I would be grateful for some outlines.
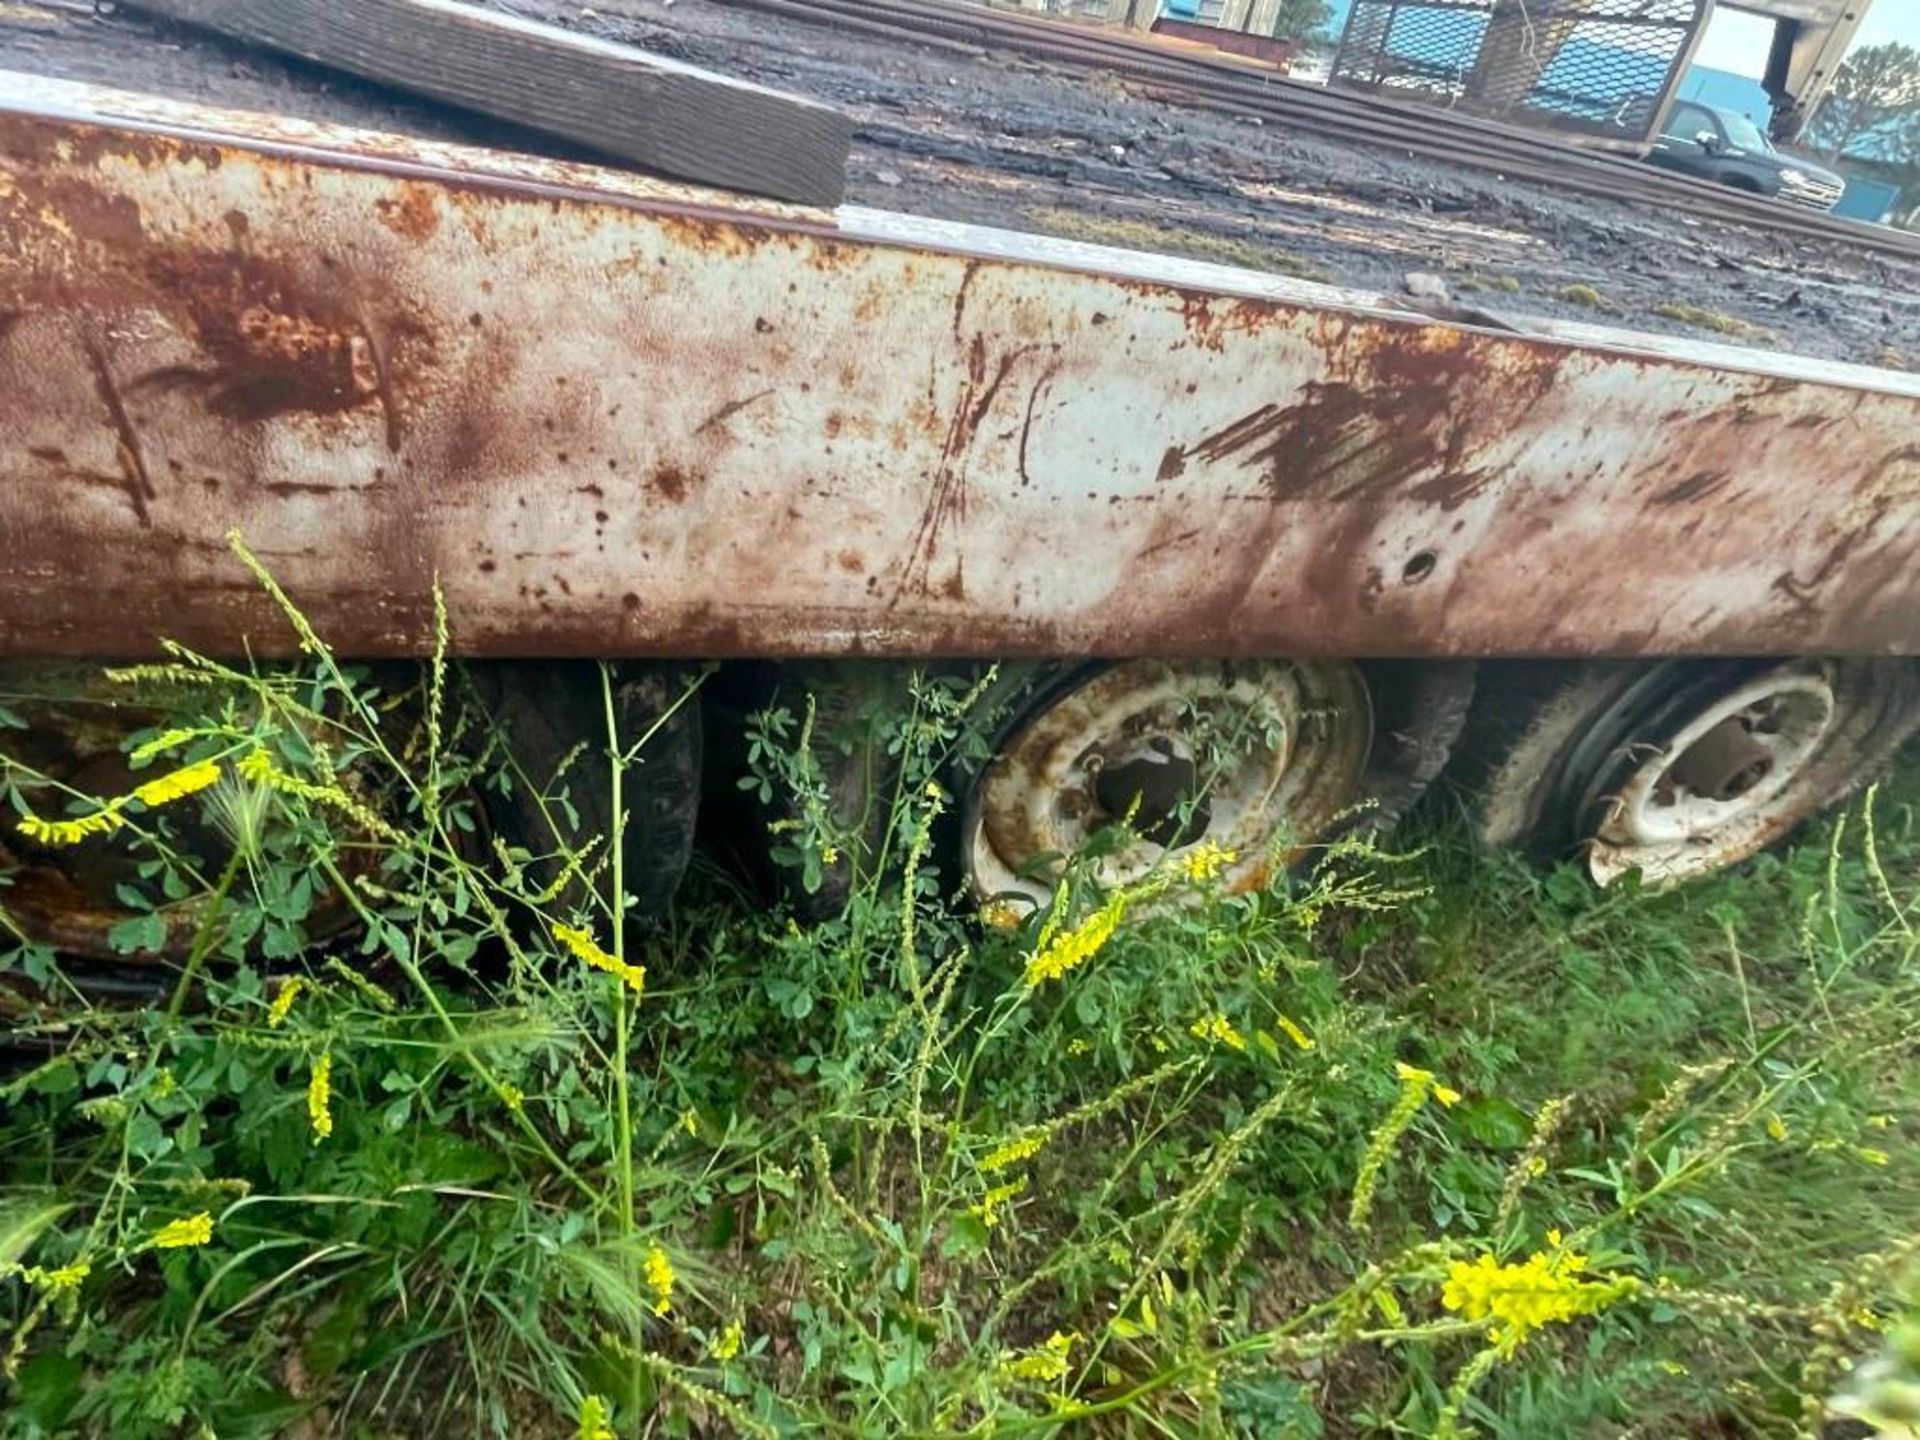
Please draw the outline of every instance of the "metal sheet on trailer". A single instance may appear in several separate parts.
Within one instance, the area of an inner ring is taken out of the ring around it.
[[[0,100],[0,653],[139,655],[166,635],[212,651],[285,652],[294,639],[226,549],[237,528],[340,650],[370,655],[418,653],[429,641],[432,584],[444,585],[464,653],[685,655],[1630,654],[1920,651],[1920,380],[1884,372],[1574,327],[1530,334],[1431,321],[1375,297],[1246,272],[866,211],[808,211],[671,186],[590,167],[194,107],[6,74]]]

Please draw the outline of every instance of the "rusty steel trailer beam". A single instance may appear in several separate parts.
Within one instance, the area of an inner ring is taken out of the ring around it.
[[[0,73],[0,654],[137,656],[168,635],[205,650],[286,653],[294,638],[224,544],[236,527],[339,650],[368,656],[418,654],[430,643],[432,586],[444,586],[460,652],[490,655],[1533,655],[1920,651],[1920,377],[1538,321],[1517,330],[1430,320],[1378,297],[1249,272],[861,210],[807,211],[582,166],[175,104]]]

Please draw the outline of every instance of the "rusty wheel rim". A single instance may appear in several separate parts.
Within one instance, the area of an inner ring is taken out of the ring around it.
[[[133,967],[174,966],[186,958],[207,911],[204,893],[160,903],[154,911],[166,933],[157,948],[127,955],[112,942],[115,927],[138,913],[117,897],[119,886],[139,880],[141,861],[152,853],[116,835],[96,836],[73,848],[39,845],[19,833],[18,816],[9,807],[0,817],[0,872],[8,882],[0,898],[13,922],[32,941],[74,959]],[[163,684],[122,685],[108,680],[97,664],[17,661],[0,664],[0,695],[28,728],[0,733],[0,748],[40,773],[82,794],[104,796],[128,793],[153,772],[131,770],[125,748],[127,740],[142,730],[163,728],[184,704],[203,704],[204,696],[187,697]],[[259,795],[245,782],[224,776],[217,787],[191,803],[169,808],[165,820],[175,849],[194,858],[202,875],[215,875],[235,844],[217,815],[242,809]],[[339,933],[353,918],[349,905],[337,897],[306,919],[307,935],[316,944]],[[341,861],[350,874],[368,863],[356,854]]]
[[[1605,885],[1637,869],[1646,884],[1675,885],[1723,869],[1752,854],[1828,799],[1821,761],[1830,741],[1863,699],[1844,692],[1821,662],[1796,662],[1763,671],[1715,697],[1684,720],[1667,741],[1634,747],[1635,766],[1608,800],[1586,857],[1590,875]]]
[[[1169,662],[1137,661],[1111,666],[1049,697],[1015,723],[974,787],[963,823],[962,854],[970,886],[979,900],[1044,905],[1069,859],[1088,850],[1094,878],[1104,887],[1127,884],[1206,841],[1235,853],[1221,879],[1231,893],[1264,886],[1275,863],[1286,865],[1355,802],[1371,744],[1372,716],[1365,683],[1356,667],[1344,661]]]
[[[166,708],[151,695],[108,683],[96,667],[50,662],[13,662],[0,667],[0,694],[28,727],[1,737],[9,754],[60,783],[84,794],[110,795],[128,792],[144,777],[129,769],[122,747],[127,736],[164,723]],[[0,818],[0,872],[9,877],[3,900],[12,919],[33,940],[65,954],[88,959],[126,961],[110,944],[110,931],[133,912],[113,898],[116,885],[135,879],[136,862],[127,845],[104,836],[69,850],[33,844],[18,832],[18,816],[10,810]],[[157,955],[142,957],[145,962],[182,959],[198,920],[199,906],[191,899],[160,908],[168,936]]]

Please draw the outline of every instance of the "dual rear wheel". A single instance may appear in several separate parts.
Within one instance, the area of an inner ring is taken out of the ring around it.
[[[1205,842],[1234,853],[1222,883],[1249,891],[1332,839],[1393,824],[1445,772],[1480,842],[1552,861],[1574,857],[1602,885],[1636,872],[1648,885],[1675,885],[1740,864],[1871,779],[1920,725],[1920,666],[1902,658],[1466,664],[1329,660],[1159,661],[1009,667],[980,702],[993,721],[982,757],[946,778],[958,800],[948,858],[978,900],[1043,906],[1068,858],[1089,851],[1104,882],[1121,885]],[[642,913],[665,911],[689,858],[701,788],[703,727],[684,666],[619,666],[607,692],[595,664],[518,662],[471,665],[472,686],[504,745],[515,780],[484,797],[494,830],[537,857],[606,832],[608,693],[618,734],[653,736],[629,783],[626,872]],[[29,727],[6,740],[74,790],[97,792],[128,784],[117,738],[159,717],[141,698],[81,676],[75,666],[0,665],[0,695]],[[123,876],[91,854],[38,847],[11,823],[0,824],[0,867],[13,876],[6,900],[12,919],[62,950],[107,956]],[[816,751],[829,801],[884,826],[890,773],[883,726],[865,725],[857,742]],[[788,668],[786,684],[813,694],[819,715],[875,715],[904,690],[906,667],[836,664]],[[739,725],[716,727],[716,705],[705,728],[708,770],[736,770]],[[828,910],[845,894],[830,885],[815,897]],[[765,840],[763,815],[742,841]]]
[[[1162,853],[1213,840],[1240,856],[1229,883],[1247,889],[1312,847],[1361,826],[1381,828],[1395,821],[1445,769],[1482,846],[1518,849],[1543,862],[1574,859],[1602,886],[1636,872],[1651,887],[1678,885],[1742,863],[1869,781],[1920,726],[1920,667],[1902,658],[1578,663],[1494,662],[1479,667],[1349,662],[1117,664],[1040,698],[1002,734],[995,757],[973,785],[961,859],[978,895],[1044,898],[1047,864],[1129,813],[1133,838],[1107,867],[1120,881]],[[1245,744],[1201,784],[1226,713],[1239,713]]]

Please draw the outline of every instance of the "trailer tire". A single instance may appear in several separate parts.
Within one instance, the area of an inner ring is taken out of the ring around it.
[[[816,923],[843,914],[858,887],[872,876],[885,848],[899,759],[888,750],[888,722],[906,701],[914,667],[904,662],[851,659],[810,659],[784,662],[757,676],[746,692],[709,707],[709,743],[723,758],[711,780],[718,811],[731,812],[734,843],[745,840],[743,864],[758,887],[778,893],[798,919]],[[765,798],[752,791],[748,763],[754,718],[760,711],[781,706],[798,726],[812,705],[808,760],[838,842],[831,851],[792,858],[792,852],[809,843],[809,819],[800,796],[776,784]]]
[[[1548,663],[1498,662],[1486,665],[1454,770],[1475,837],[1486,848],[1514,848],[1545,864],[1575,856],[1601,885],[1636,869],[1647,885],[1671,886],[1737,865],[1790,834],[1873,776],[1920,726],[1920,668],[1901,658]]]
[[[151,891],[141,870],[148,853],[129,845],[46,847],[25,838],[15,824],[0,833],[0,891],[7,914],[27,939],[85,964],[67,978],[79,989],[123,998],[149,985],[172,986],[172,969],[189,957],[207,912],[205,894],[132,909],[120,893],[124,882]],[[127,736],[141,729],[160,730],[193,719],[207,700],[203,689],[163,679],[115,680],[95,661],[13,659],[0,661],[0,692],[26,729],[7,733],[0,749],[26,766],[92,795],[125,794],[155,771],[132,772],[124,749]],[[196,854],[210,874],[231,854],[232,842],[197,799],[167,811],[173,848]],[[307,945],[321,945],[356,925],[355,910],[340,893],[322,888],[301,923]],[[164,927],[157,945],[128,953],[113,938],[119,924],[149,914]],[[384,692],[398,695],[410,688],[414,668],[390,661],[376,671]],[[364,852],[347,846],[341,862],[350,873],[365,861]],[[379,792],[359,794],[375,810],[383,807]],[[419,711],[409,701],[399,717],[417,722]]]
[[[548,884],[560,873],[558,852],[613,833],[606,709],[599,664],[586,661],[488,661],[468,663],[469,681],[510,756],[505,786],[489,782],[483,789],[489,820],[504,839],[537,857],[530,878],[535,889]],[[613,676],[614,722],[623,743],[630,746],[654,731],[622,782],[626,812],[622,875],[635,919],[651,923],[665,918],[690,862],[697,818],[703,750],[698,697],[686,695],[695,673],[683,664],[616,665]],[[564,808],[545,800],[563,787],[579,822],[571,824]],[[603,894],[610,891],[610,876],[603,866],[596,877]]]

